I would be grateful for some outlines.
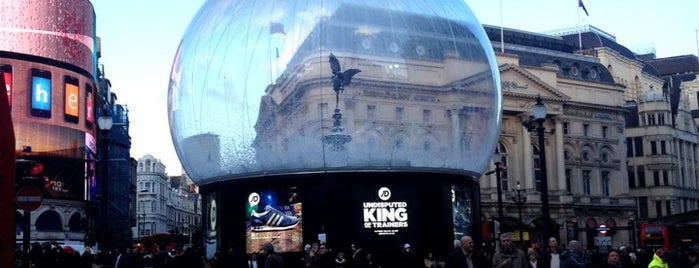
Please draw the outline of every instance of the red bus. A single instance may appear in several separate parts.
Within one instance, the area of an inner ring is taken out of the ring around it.
[[[670,249],[670,240],[667,227],[664,225],[645,222],[640,224],[640,231],[639,242],[642,247],[650,247],[654,249],[659,248]]]
[[[143,248],[146,252],[153,253],[158,251],[158,247],[161,245],[165,246],[165,249],[169,251],[173,250],[177,247],[181,247],[183,245],[188,243],[188,237],[184,235],[173,234],[165,232],[163,233],[158,233],[151,235],[143,237],[135,241],[137,248]]]

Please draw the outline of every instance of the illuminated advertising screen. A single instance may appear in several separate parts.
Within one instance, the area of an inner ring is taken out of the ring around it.
[[[3,74],[5,82],[5,86],[9,105],[10,105],[10,110],[12,107],[12,96],[13,92],[12,87],[13,76],[12,73],[12,67],[9,65],[2,65],[1,67],[0,65],[0,70]]]
[[[69,76],[64,76],[64,117],[65,121],[73,123],[78,123],[80,103],[79,102],[79,89],[78,85],[79,83],[77,78]]]
[[[471,232],[472,228],[471,226],[473,222],[472,203],[472,196],[470,188],[462,185],[451,185],[451,196],[452,208],[453,222],[454,238],[459,240],[462,236],[467,235],[472,236]]]
[[[251,191],[248,195],[246,207],[247,216],[246,219],[246,252],[249,254],[258,251],[265,243],[270,242],[274,243],[275,251],[280,253],[295,252],[301,252],[303,247],[302,208],[302,203],[296,187],[286,187],[288,188],[266,189],[258,191]]]
[[[218,217],[218,213],[216,197],[216,193],[212,193],[206,197],[206,209],[203,213],[203,217],[205,220],[205,226],[206,226],[204,234],[205,238],[205,248],[206,246],[207,259],[212,259],[218,248],[218,225],[217,221]]]
[[[86,96],[85,105],[85,112],[86,114],[85,119],[85,123],[87,128],[91,129],[94,122],[94,110],[93,112],[94,105],[93,88],[91,84],[87,83],[85,85]]]
[[[51,116],[51,72],[35,69],[31,69],[31,115],[39,117],[50,118]]]
[[[41,188],[45,198],[60,199],[83,200],[84,196],[85,172],[85,164],[83,159],[72,159],[60,157],[31,155],[29,156],[18,156],[18,159],[23,159],[31,163],[32,174],[36,179],[37,187]]]

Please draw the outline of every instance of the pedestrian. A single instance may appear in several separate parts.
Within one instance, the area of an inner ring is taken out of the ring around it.
[[[445,268],[470,268],[485,267],[490,265],[480,259],[477,254],[474,254],[474,243],[472,237],[468,236],[463,236],[460,240],[461,247],[453,250],[448,256],[445,264]]]
[[[560,268],[587,268],[587,262],[585,259],[583,250],[582,245],[579,241],[575,240],[571,240],[568,244],[568,251],[561,254],[561,261]]]
[[[687,257],[689,266],[691,268],[699,268],[699,246],[692,246],[694,247],[690,247],[687,253]]]
[[[550,237],[548,240],[547,246],[542,252],[540,259],[540,268],[560,268],[560,254],[561,252],[558,241],[555,237]]]
[[[649,263],[648,268],[668,268],[668,261],[670,256],[669,252],[662,248],[658,249],[657,249],[653,255],[653,260]]]
[[[621,267],[620,256],[619,252],[616,250],[612,249],[607,252],[607,256],[606,261],[602,264],[601,268],[619,268]]]
[[[493,255],[492,266],[494,268],[498,267],[505,268],[526,268],[528,264],[527,258],[525,254],[522,250],[518,249],[512,244],[511,237],[510,233],[502,233],[500,236],[500,250],[496,252],[494,256]]]
[[[282,268],[284,267],[282,258],[279,254],[275,252],[274,247],[271,243],[265,243],[262,248],[260,252],[265,255],[266,255],[264,268]]]
[[[531,268],[541,268],[541,266],[539,266],[539,256],[536,250],[532,248],[531,248],[527,250],[528,263],[528,267]]]

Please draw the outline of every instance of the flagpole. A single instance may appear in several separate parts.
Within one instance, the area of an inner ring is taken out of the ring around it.
[[[582,55],[582,40],[581,36],[582,32],[581,18],[580,11],[580,4],[579,4],[577,9],[578,25],[579,29],[578,32],[579,50]]]
[[[699,33],[697,29],[695,29],[696,47],[697,45],[697,55],[699,58]]]
[[[271,45],[273,36],[272,31],[272,25],[270,21],[270,33],[268,37],[268,51],[269,77],[269,84],[272,84],[272,76],[273,78],[272,69],[272,52]]]
[[[503,18],[503,4],[502,0],[500,0],[500,33],[501,41],[500,39],[501,47],[501,53],[504,53],[504,37]]]

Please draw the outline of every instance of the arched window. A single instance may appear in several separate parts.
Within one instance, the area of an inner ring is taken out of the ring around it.
[[[61,231],[63,230],[61,221],[60,216],[56,211],[45,211],[37,218],[36,223],[36,227],[37,231]]]
[[[85,225],[86,223],[82,216],[78,213],[74,213],[69,220],[68,224],[69,230],[70,231],[77,232],[85,230]]]

